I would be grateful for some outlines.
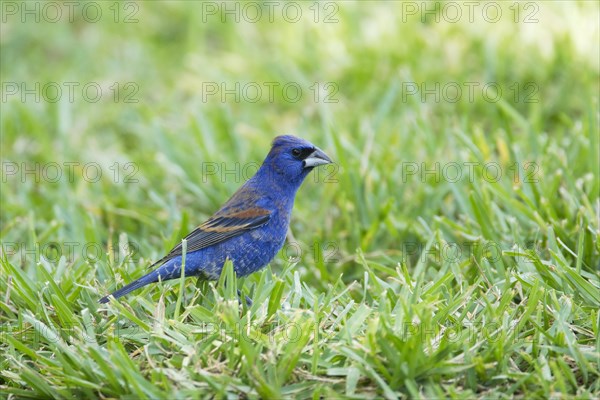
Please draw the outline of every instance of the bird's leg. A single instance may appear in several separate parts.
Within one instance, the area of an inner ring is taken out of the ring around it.
[[[248,307],[252,306],[253,302],[248,296],[245,296],[246,304]],[[238,289],[237,291],[239,303],[241,304],[242,302],[242,294],[240,290]]]

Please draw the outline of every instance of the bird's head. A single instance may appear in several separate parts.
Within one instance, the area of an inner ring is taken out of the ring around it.
[[[299,187],[303,180],[314,167],[331,163],[333,162],[324,152],[306,140],[290,135],[277,136],[273,141],[271,149],[264,162],[263,166],[268,168],[276,180],[281,180],[294,186]]]

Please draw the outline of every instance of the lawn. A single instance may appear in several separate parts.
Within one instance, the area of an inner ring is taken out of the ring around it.
[[[600,398],[600,112],[600,7],[597,2],[242,2],[31,2],[3,1],[0,34],[1,113],[0,398],[584,398]],[[285,132],[301,136],[323,149],[336,163],[313,171],[298,192],[287,242],[270,266],[247,277],[235,277],[229,263],[217,283],[182,279],[151,285],[109,304],[98,304],[99,298],[148,272],[147,268],[220,207],[260,165],[274,137]],[[253,302],[238,301],[237,288]]]

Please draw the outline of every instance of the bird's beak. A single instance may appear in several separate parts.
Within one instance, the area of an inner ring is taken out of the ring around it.
[[[317,148],[313,152],[306,157],[303,162],[305,168],[315,167],[321,165],[329,164],[334,162],[321,150]]]

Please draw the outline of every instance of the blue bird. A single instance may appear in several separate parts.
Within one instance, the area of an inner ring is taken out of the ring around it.
[[[304,179],[315,166],[332,163],[331,159],[321,150],[309,142],[300,138],[288,135],[275,137],[270,151],[255,175],[243,184],[233,196],[211,217],[186,236],[187,246],[185,269],[185,276],[197,276],[207,280],[215,280],[219,278],[223,265],[227,259],[232,260],[237,276],[244,276],[256,271],[267,265],[283,246],[289,225],[295,196]],[[113,298],[118,298],[151,283],[178,278],[181,276],[182,246],[180,242],[165,256],[151,266],[158,268],[113,293]],[[100,299],[100,303],[108,303],[109,295]]]

